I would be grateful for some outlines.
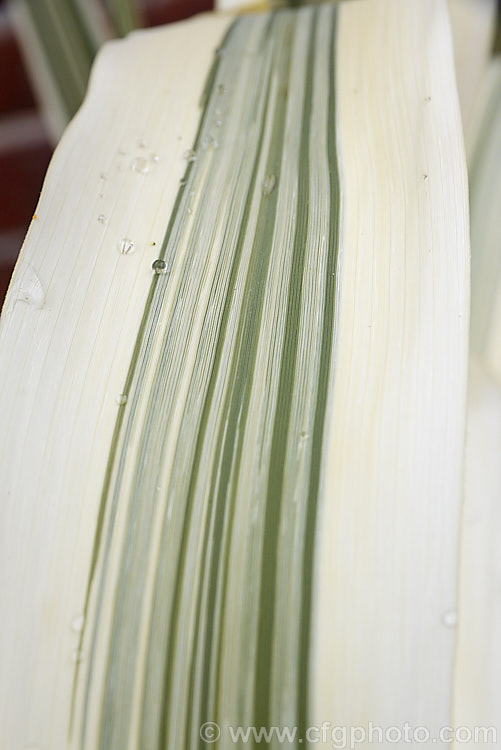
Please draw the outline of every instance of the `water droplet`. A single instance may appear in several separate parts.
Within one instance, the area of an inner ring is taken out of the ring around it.
[[[41,309],[45,301],[45,293],[40,280],[34,269],[28,264],[24,269],[18,282],[15,282],[14,303],[18,301],[24,302],[36,309]]]
[[[192,215],[193,214],[193,210],[191,207],[187,209],[187,213],[188,215]]]
[[[103,215],[105,214],[99,214],[97,218],[97,221],[101,224],[105,224],[106,222],[106,217]]]
[[[122,254],[129,254],[133,252],[135,245],[133,241],[127,238],[122,238],[119,242],[119,252]]]
[[[157,154],[152,152],[150,155],[150,159],[153,163],[158,164],[160,163],[160,159],[158,155]]]
[[[140,138],[137,143],[138,147],[141,148],[145,148],[147,145],[147,143],[145,139],[144,138]]]
[[[265,196],[269,196],[274,189],[276,184],[276,179],[275,175],[271,174],[272,175],[267,175],[263,181],[262,186],[262,194]]]
[[[131,169],[136,172],[142,174],[147,174],[150,170],[149,164],[146,158],[142,157],[136,157],[131,164]]]
[[[457,610],[455,609],[450,609],[443,613],[442,620],[443,625],[450,628],[454,628],[457,624],[458,619]]]
[[[152,269],[156,275],[160,275],[168,273],[167,272],[167,264],[165,260],[161,259],[156,259],[152,264]]]
[[[80,614],[73,618],[72,622],[71,623],[71,630],[76,633],[80,633],[83,629],[85,621],[85,618],[83,614]]]
[[[100,173],[100,178],[103,180],[107,180],[108,178],[108,177],[107,173],[103,172]]]
[[[223,124],[223,120],[221,119],[216,119],[214,122],[215,127],[217,128],[221,128]]]
[[[217,91],[219,95],[224,95],[226,92],[226,87],[223,85],[225,84],[220,83],[217,87]]]
[[[71,656],[72,661],[76,663],[81,662],[84,658],[84,654],[82,650],[77,648],[72,651]]]
[[[188,180],[185,178],[181,178],[179,182],[179,183],[181,186],[185,186],[187,184]]]
[[[119,405],[123,405],[127,403],[128,398],[127,394],[123,393],[120,393],[116,398],[116,403]]]
[[[196,153],[193,149],[189,149],[184,152],[183,157],[183,158],[189,162],[193,162],[196,161],[197,155],[196,157]]]

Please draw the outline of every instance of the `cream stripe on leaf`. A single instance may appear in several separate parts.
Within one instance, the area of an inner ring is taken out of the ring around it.
[[[452,721],[454,659],[463,456],[469,300],[469,252],[466,168],[448,19],[444,2],[391,0],[340,4],[336,53],[336,122],[341,194],[340,238],[334,383],[327,417],[328,433],[323,458],[315,554],[314,599],[312,615],[310,715],[312,723],[367,727],[369,722],[382,727],[426,726],[431,734],[424,747],[439,747],[438,730]],[[371,746],[367,734],[360,747]],[[406,747],[403,735],[397,747]]]

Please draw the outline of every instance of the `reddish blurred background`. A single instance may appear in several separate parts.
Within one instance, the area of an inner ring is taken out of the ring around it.
[[[17,257],[38,199],[44,177],[53,149],[38,107],[35,91],[31,83],[7,10],[5,0],[0,0],[0,308],[4,298]],[[141,25],[145,27],[177,21],[213,7],[213,0],[134,0]]]

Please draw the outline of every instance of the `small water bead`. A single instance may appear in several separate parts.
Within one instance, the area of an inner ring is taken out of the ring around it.
[[[122,238],[119,242],[119,252],[122,254],[129,254],[133,252],[135,247],[135,243],[128,238]]]
[[[226,92],[226,88],[224,84],[220,83],[217,87],[217,91],[219,95],[224,95]]]
[[[132,170],[136,172],[141,174],[145,174],[149,172],[150,168],[149,163],[147,159],[143,157],[137,157],[132,161],[131,166]]]
[[[97,218],[97,220],[99,223],[104,225],[106,222],[106,217],[103,215],[105,214],[99,214]]]
[[[189,149],[184,152],[183,157],[183,158],[189,162],[195,162],[197,157],[196,153],[193,149]]]
[[[167,273],[167,264],[165,260],[161,259],[156,259],[152,264],[152,268],[153,272],[157,275],[162,275]]]
[[[71,623],[71,630],[76,633],[80,633],[83,629],[85,621],[85,618],[83,614],[82,614],[75,616]]]
[[[123,393],[121,393],[116,397],[116,401],[119,406],[123,405],[127,403],[128,398],[127,394]]]
[[[187,184],[188,180],[185,178],[181,178],[179,182],[179,183],[181,186],[185,186]]]
[[[442,621],[443,625],[449,628],[453,628],[456,627],[458,619],[458,614],[456,609],[452,609],[445,611],[442,617]]]
[[[263,181],[262,186],[262,192],[263,196],[267,196],[271,194],[275,187],[276,183],[276,176],[272,174],[271,175],[267,175]]]
[[[152,152],[150,155],[150,162],[151,160],[154,164],[158,164],[160,163],[160,159],[158,155],[158,154]]]

